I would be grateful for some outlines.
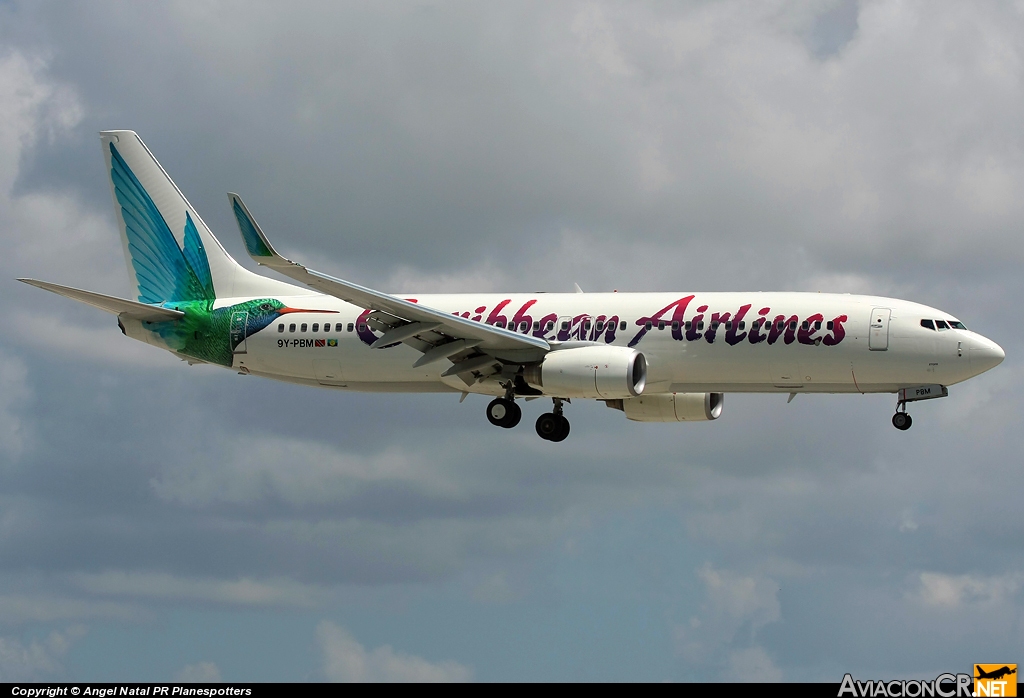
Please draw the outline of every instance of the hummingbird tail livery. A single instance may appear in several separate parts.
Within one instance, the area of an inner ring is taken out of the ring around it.
[[[169,301],[210,300],[219,297],[278,295],[294,295],[298,289],[253,273],[240,266],[225,250],[139,137],[133,131],[106,131],[101,133],[101,140],[130,277],[134,285],[135,294],[140,302],[157,304]]]
[[[570,432],[564,408],[570,399],[599,399],[631,420],[653,422],[710,421],[720,417],[725,392],[796,393],[894,393],[897,397],[893,425],[904,431],[912,425],[906,404],[949,394],[947,387],[995,367],[1004,359],[1003,349],[942,310],[898,299],[821,293],[582,293],[518,294],[461,294],[394,296],[316,271],[280,255],[237,193],[227,195],[247,252],[253,260],[302,286],[266,278],[241,267],[225,250],[134,131],[104,131],[101,140],[135,301],[30,279],[21,280],[116,315],[123,334],[172,352],[191,363],[212,363],[244,373],[313,386],[356,391],[473,393],[492,397],[485,414],[492,425],[511,429],[522,420],[519,398],[550,397],[554,409],[537,417],[536,431],[545,441],[562,442]]]

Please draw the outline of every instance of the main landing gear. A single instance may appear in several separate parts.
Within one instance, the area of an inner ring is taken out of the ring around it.
[[[493,425],[508,429],[515,427],[521,421],[522,413],[521,408],[514,402],[515,392],[514,382],[510,381],[504,385],[506,392],[505,396],[491,401],[486,408],[486,415],[489,422]]]
[[[493,425],[508,429],[512,428],[520,423],[522,416],[521,408],[514,402],[515,390],[511,381],[506,388],[506,396],[491,400],[486,409],[486,415],[489,422]],[[553,397],[554,407],[552,412],[543,414],[539,417],[536,423],[536,431],[541,438],[553,442],[563,441],[568,435],[570,431],[570,424],[563,414],[563,399]]]
[[[522,414],[521,408],[511,399],[507,398],[497,398],[488,404],[486,411],[488,421],[493,425],[508,429],[517,426],[521,420]]]
[[[539,436],[543,439],[554,442],[561,442],[567,437],[570,431],[570,424],[563,414],[563,401],[559,398],[553,398],[554,406],[553,412],[543,414],[537,419],[536,426],[536,430]]]

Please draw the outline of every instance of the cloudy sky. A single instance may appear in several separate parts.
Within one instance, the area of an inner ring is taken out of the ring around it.
[[[246,3],[0,2],[0,296],[5,312],[0,351],[0,680],[653,680],[909,678],[1024,658],[1024,518],[1021,514],[1024,382],[1017,300],[1024,292],[1024,2],[793,0],[649,3]],[[530,402],[520,429],[490,428],[479,397],[344,394],[298,387],[192,366],[121,336],[111,317],[13,281],[25,275],[125,296],[129,287],[96,132],[113,128],[136,129],[236,259],[244,257],[224,192],[238,191],[282,249],[324,271],[388,291],[548,290],[801,290],[889,294],[945,309],[1006,348],[1004,365],[914,409],[915,428],[903,434],[890,427],[893,396],[728,396],[722,420],[696,425],[633,424],[599,404],[572,404],[572,436],[559,446],[537,440],[530,422],[546,407]]]

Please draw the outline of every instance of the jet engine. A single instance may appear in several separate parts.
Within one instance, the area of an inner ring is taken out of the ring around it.
[[[630,398],[641,395],[646,384],[647,364],[643,354],[635,349],[612,346],[586,346],[552,351],[539,363],[525,366],[523,376],[524,380],[531,386],[552,397],[605,399]]]
[[[724,397],[724,393],[673,393],[647,395],[619,400],[606,400],[606,406],[624,411],[627,418],[634,421],[651,422],[707,421],[719,418],[722,412]]]

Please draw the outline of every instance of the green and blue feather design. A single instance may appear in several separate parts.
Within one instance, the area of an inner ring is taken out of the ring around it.
[[[115,194],[124,221],[130,259],[138,284],[138,301],[182,311],[186,314],[178,320],[143,324],[146,328],[158,335],[170,349],[182,355],[225,366],[233,365],[234,350],[243,339],[262,330],[283,314],[297,311],[276,299],[262,298],[215,309],[216,292],[207,255],[202,240],[190,214],[187,210],[181,248],[155,203],[114,145],[110,143],[112,180]],[[238,312],[247,312],[244,335],[231,332],[231,317]],[[252,242],[242,228],[248,246]],[[259,241],[253,230],[252,237]]]

